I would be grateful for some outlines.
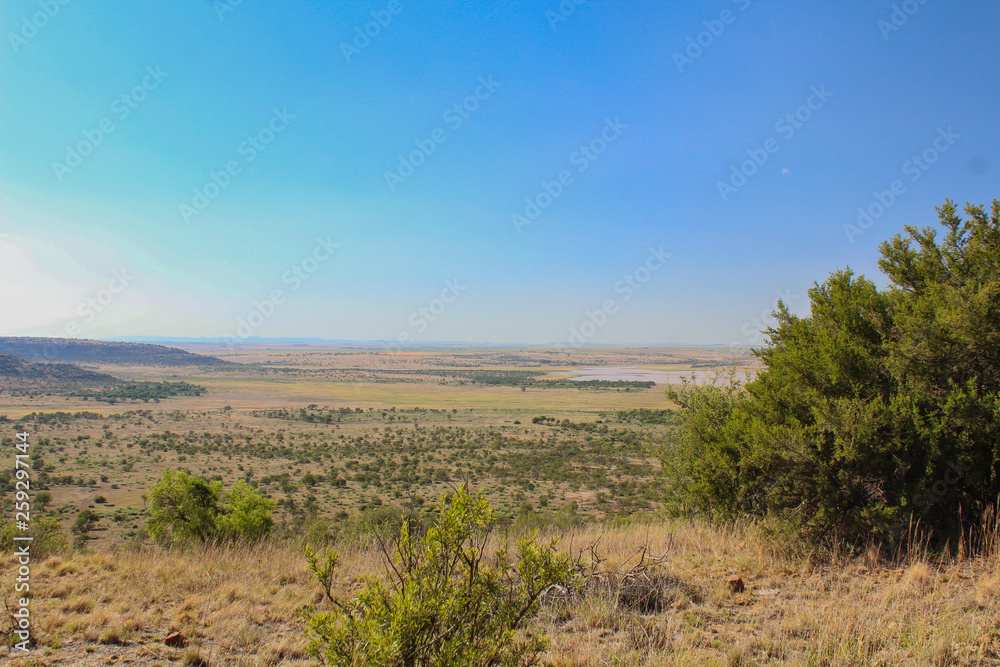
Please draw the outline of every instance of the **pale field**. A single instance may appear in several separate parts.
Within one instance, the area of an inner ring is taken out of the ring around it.
[[[186,381],[207,387],[208,393],[200,397],[176,397],[141,406],[161,411],[179,410],[216,410],[228,406],[240,411],[314,404],[341,407],[408,407],[579,412],[668,407],[665,385],[630,391],[529,388],[523,392],[517,388],[398,381],[390,375],[387,382],[374,382],[367,378],[345,379],[343,369],[362,369],[369,373],[407,368],[450,368],[531,370],[548,379],[570,377],[582,367],[627,365],[658,370],[685,370],[709,367],[722,368],[734,360],[728,348],[602,348],[598,351],[574,351],[567,355],[536,348],[393,351],[368,351],[329,345],[284,345],[248,343],[238,350],[211,344],[177,345],[187,350],[257,367],[210,370],[194,368],[88,365],[84,367],[128,379]],[[93,411],[102,414],[120,413],[135,408],[137,404],[111,405],[62,396],[16,397],[0,394],[0,412],[14,419],[34,411]],[[565,364],[568,356],[575,364]]]
[[[207,343],[188,344],[178,343],[176,347],[200,354],[204,354],[239,363],[266,363],[314,368],[327,368],[423,366],[434,367],[456,364],[468,367],[507,368],[602,366],[638,365],[653,368],[687,368],[701,363],[721,367],[730,364],[737,356],[726,346],[651,346],[643,347],[611,346],[572,348],[563,351],[553,347],[464,348],[456,347],[395,350],[391,347],[325,344],[245,343],[231,346]],[[743,356],[744,362],[749,362],[749,354]]]
[[[238,411],[271,408],[289,408],[310,405],[345,407],[467,409],[491,410],[510,413],[567,412],[579,413],[640,408],[665,408],[671,406],[665,395],[666,386],[658,385],[652,389],[626,392],[607,390],[593,391],[570,389],[529,389],[525,391],[512,387],[445,386],[429,383],[390,384],[363,382],[327,382],[304,380],[251,379],[181,376],[177,378],[205,386],[210,391],[201,397],[178,397],[163,399],[157,404],[108,404],[61,397],[23,398],[4,396],[0,412],[13,419],[37,411],[92,411],[101,414],[117,414],[137,408],[160,410],[218,410],[228,405]]]
[[[32,412],[71,411],[92,411],[103,415],[118,414],[139,408],[165,412],[176,410],[215,411],[228,406],[239,412],[269,408],[296,408],[312,404],[331,407],[398,408],[472,409],[514,414],[531,412],[585,413],[642,408],[660,409],[673,407],[666,397],[666,385],[626,392],[618,390],[545,389],[505,387],[461,386],[426,383],[328,382],[312,380],[265,378],[230,378],[210,376],[172,376],[171,380],[184,380],[204,386],[209,391],[200,397],[174,397],[163,399],[158,403],[121,403],[110,405],[106,403],[61,396],[35,397],[0,396],[0,413],[16,419]]]

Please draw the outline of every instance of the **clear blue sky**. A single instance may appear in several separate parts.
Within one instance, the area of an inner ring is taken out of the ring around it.
[[[518,3],[306,2],[73,2],[10,0],[0,4],[0,314],[0,333],[94,337],[235,335],[512,342],[569,342],[575,330],[592,343],[752,343],[756,319],[784,292],[801,313],[807,287],[844,265],[875,277],[878,243],[910,224],[932,224],[943,198],[985,203],[999,196],[1000,6],[995,2],[901,2],[861,1],[563,2]],[[897,196],[862,234],[844,231],[898,179]],[[756,155],[745,183],[731,173]],[[926,151],[933,164],[907,162]]]

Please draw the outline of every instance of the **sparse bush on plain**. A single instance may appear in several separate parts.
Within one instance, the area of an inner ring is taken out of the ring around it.
[[[83,534],[87,533],[95,527],[100,520],[100,515],[94,511],[89,509],[84,509],[79,512],[76,519],[73,524],[72,531],[75,534]]]

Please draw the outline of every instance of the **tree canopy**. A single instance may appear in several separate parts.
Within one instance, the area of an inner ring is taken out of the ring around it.
[[[954,537],[963,526],[974,525],[987,507],[997,502],[1000,483],[1000,201],[994,200],[991,208],[966,204],[963,219],[950,199],[936,209],[945,232],[911,226],[880,246],[879,266],[890,282],[885,289],[845,268],[809,290],[810,315],[795,316],[779,301],[766,346],[754,352],[765,368],[747,385],[722,388],[686,386],[672,397],[686,408],[679,446],[665,454],[666,469],[672,472],[676,502],[723,516],[747,514],[777,518],[814,537],[876,537],[896,539],[916,520],[940,539]]]
[[[272,512],[275,502],[241,480],[226,495],[221,481],[206,480],[181,471],[167,469],[150,491],[148,517],[145,530],[158,542],[170,543],[187,542],[203,542],[217,539],[228,540],[258,540],[268,536],[273,525]]]

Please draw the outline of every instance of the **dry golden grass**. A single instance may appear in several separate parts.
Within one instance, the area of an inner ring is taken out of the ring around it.
[[[601,558],[597,571],[623,573],[638,563],[642,553],[663,558],[648,570],[659,584],[663,609],[651,614],[628,608],[615,593],[599,589],[582,597],[548,603],[531,630],[546,632],[552,641],[545,660],[558,667],[601,665],[657,666],[662,665],[1000,665],[1000,558],[996,555],[938,560],[916,557],[903,562],[887,562],[871,555],[849,558],[804,556],[767,542],[754,527],[717,528],[703,524],[673,522],[619,528],[591,526],[564,535],[560,547],[588,560],[591,550]],[[301,549],[289,543],[274,543],[253,547],[211,547],[190,551],[152,548],[106,550],[52,557],[33,571],[34,625],[40,646],[33,656],[37,664],[63,665],[146,664],[273,665],[311,664],[301,628],[301,609],[322,600],[320,588],[307,570]],[[344,546],[336,589],[345,596],[361,585],[361,577],[381,574],[380,557],[376,549]],[[189,638],[185,648],[167,648],[161,640],[174,630]],[[746,584],[745,592],[732,594],[726,579],[738,574]]]
[[[536,410],[541,405],[549,411],[591,411],[670,407],[664,397],[666,385],[628,392],[614,391],[589,391],[577,389],[529,389],[523,392],[516,387],[443,386],[433,382],[417,383],[340,382],[303,379],[278,380],[270,378],[184,376],[170,379],[190,381],[206,387],[209,392],[199,397],[177,397],[162,399],[158,404],[124,403],[113,405],[64,396],[16,397],[3,396],[1,412],[14,420],[33,412],[76,411],[92,411],[103,415],[116,414],[136,409],[217,411],[228,405],[238,412],[310,404],[388,408],[393,406],[467,410],[471,408],[482,410],[500,409],[513,411]]]
[[[191,551],[151,548],[105,550],[50,558],[32,573],[35,635],[46,664],[106,664],[113,655],[147,665],[152,662],[193,664],[195,653],[210,664],[241,665],[293,664],[305,660],[305,641],[300,632],[300,610],[314,599],[317,590],[298,550],[274,543],[253,547],[209,547]],[[161,642],[173,630],[185,635],[188,646],[170,649]]]
[[[922,558],[900,563],[886,562],[873,556],[821,560],[788,552],[761,538],[755,529],[736,527],[721,529],[695,524],[604,530],[593,528],[571,537],[578,543],[598,540],[611,568],[637,558],[643,544],[664,556],[660,568],[700,595],[679,595],[667,612],[645,615],[628,611],[605,600],[590,601],[547,617],[553,629],[552,662],[559,666],[581,665],[1000,665],[1000,560],[995,556],[936,562]],[[730,575],[739,575],[747,585],[744,593],[732,594],[726,581]]]

